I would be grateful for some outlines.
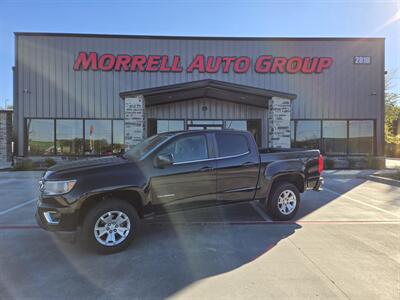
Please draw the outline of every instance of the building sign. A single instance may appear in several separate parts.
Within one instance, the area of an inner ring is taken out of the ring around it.
[[[353,63],[356,64],[367,64],[367,65],[371,64],[371,57],[369,56],[354,56],[353,59]]]
[[[173,56],[163,55],[132,55],[120,54],[122,55],[104,54],[100,55],[95,52],[80,52],[76,58],[73,68],[76,71],[112,71],[135,72],[175,72],[179,73],[184,72],[215,73],[219,72],[228,73],[232,72],[239,73],[246,73],[253,68],[256,73],[287,73],[291,74],[300,73],[308,74],[321,73],[325,70],[330,68],[333,63],[333,57],[302,57],[298,56],[288,57],[277,57],[270,55],[262,55],[257,57],[254,62],[249,56],[214,56],[196,55],[190,63],[186,66],[182,65],[181,56],[177,55]]]

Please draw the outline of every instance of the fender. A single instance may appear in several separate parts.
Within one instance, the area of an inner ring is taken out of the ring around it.
[[[305,176],[305,165],[306,167],[305,159],[292,159],[290,160],[283,160],[275,161],[267,165],[264,170],[260,179],[260,188],[257,194],[256,198],[261,199],[261,201],[268,201],[269,196],[273,183],[280,177],[290,175],[300,176],[304,185],[306,179]]]
[[[145,191],[149,189],[143,189],[139,187],[135,186],[114,186],[112,187],[100,188],[89,192],[84,194],[78,201],[76,204],[76,209],[80,209],[83,204],[89,199],[95,196],[106,195],[110,195],[115,194],[119,192],[137,192],[140,197],[141,204],[143,207],[148,204],[149,200],[145,192]]]

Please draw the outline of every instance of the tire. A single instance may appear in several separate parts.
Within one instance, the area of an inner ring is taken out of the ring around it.
[[[125,201],[114,198],[104,200],[89,210],[84,219],[79,233],[78,240],[85,246],[99,253],[106,254],[116,253],[123,250],[132,242],[138,231],[140,223],[140,219],[136,210],[132,205]],[[94,229],[96,225],[97,230]]]
[[[281,182],[274,186],[270,194],[272,197],[266,201],[267,211],[268,213],[274,220],[285,221],[291,220],[296,214],[300,204],[300,194],[298,188],[294,185],[290,183],[286,182]]]

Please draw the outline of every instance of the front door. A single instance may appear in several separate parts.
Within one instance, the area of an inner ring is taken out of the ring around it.
[[[156,170],[156,174],[151,180],[151,188],[153,204],[160,204],[166,207],[173,207],[180,204],[187,204],[200,201],[208,201],[215,202],[216,198],[216,160],[212,156],[209,140],[212,139],[205,133],[201,133],[194,135],[183,135],[178,137],[164,146],[157,154],[171,154],[175,162],[170,166]]]

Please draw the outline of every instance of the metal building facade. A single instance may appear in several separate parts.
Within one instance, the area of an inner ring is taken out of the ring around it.
[[[16,33],[16,59],[14,71],[14,104],[15,108],[14,133],[17,144],[17,155],[24,155],[26,145],[25,118],[59,118],[124,119],[124,103],[120,96],[120,92],[150,88],[205,79],[210,79],[296,94],[297,98],[292,104],[292,119],[354,119],[374,119],[376,155],[382,155],[383,150],[384,96],[384,39],[376,38],[355,39],[351,38],[215,38],[159,37],[53,34]],[[329,69],[317,74],[257,73],[252,67],[246,73],[225,73],[220,70],[216,73],[182,72],[178,73],[164,72],[129,72],[115,71],[105,72],[89,70],[85,72],[74,70],[73,66],[77,56],[81,51],[112,54],[145,55],[156,54],[172,56],[180,55],[182,65],[188,65],[197,54],[207,56],[248,56],[253,62],[261,55],[269,54],[278,57],[333,57],[333,64]],[[169,117],[174,114],[178,118],[177,111],[186,109],[196,116],[195,106],[193,102],[184,104],[174,103],[175,110],[150,108],[148,113],[153,116]],[[354,58],[359,56],[372,58],[369,64],[354,64]],[[236,114],[244,117],[261,113],[239,108]],[[229,112],[230,107],[221,103],[210,103],[211,107],[220,105]]]

